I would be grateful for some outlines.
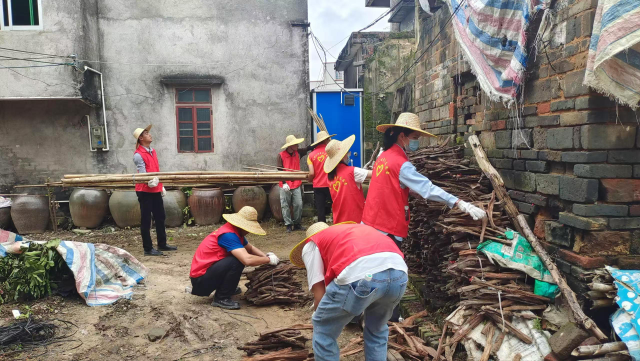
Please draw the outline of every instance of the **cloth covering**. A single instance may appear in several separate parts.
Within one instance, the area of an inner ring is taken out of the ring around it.
[[[619,102],[635,109],[640,101],[640,0],[599,0],[594,22],[585,75],[584,83],[600,92],[613,97]]]
[[[130,299],[133,294],[132,287],[145,279],[148,273],[147,268],[133,256],[124,250],[104,244],[97,244],[67,241],[61,241],[56,250],[62,257],[74,275],[77,292],[85,301],[88,306],[99,306],[111,304],[122,298]],[[4,257],[8,253],[19,253],[21,242],[40,242],[26,239],[19,235],[6,231],[0,230],[0,257]]]
[[[518,88],[524,83],[524,72],[528,58],[526,41],[530,23],[533,19],[536,12],[547,9],[550,0],[446,0],[450,12],[455,15],[452,21],[455,35],[465,57],[477,79],[482,89],[492,100],[511,102],[515,101]]]

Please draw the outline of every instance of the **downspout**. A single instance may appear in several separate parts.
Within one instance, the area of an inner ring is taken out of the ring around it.
[[[103,117],[103,121],[105,132],[105,139],[106,147],[101,150],[105,151],[109,151],[108,129],[107,124],[106,118],[105,99],[104,94],[103,75],[102,73],[94,69],[87,66],[84,66],[85,71],[91,71],[99,75],[100,77],[102,107]]]

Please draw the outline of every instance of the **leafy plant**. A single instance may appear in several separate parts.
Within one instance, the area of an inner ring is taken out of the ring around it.
[[[537,318],[533,319],[533,328],[537,330],[542,331],[542,325],[541,320],[540,318]]]
[[[192,187],[184,187],[180,189],[182,190],[181,191],[187,195],[187,196],[191,196],[193,192]]]
[[[182,210],[183,214],[183,219],[184,223],[183,224],[183,228],[185,228],[188,226],[186,225],[191,225],[194,221],[194,217],[191,216],[190,211],[190,206],[187,206]]]

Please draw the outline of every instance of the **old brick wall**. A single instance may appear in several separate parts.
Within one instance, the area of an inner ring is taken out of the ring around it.
[[[568,0],[558,2],[556,15],[546,33],[544,46],[534,55],[530,55],[523,101],[519,110],[488,101],[478,86],[468,64],[462,60],[450,23],[436,37],[451,14],[445,5],[433,16],[420,15],[418,55],[428,48],[427,53],[417,67],[414,90],[414,111],[420,116],[423,128],[440,137],[427,140],[432,144],[450,136],[460,143],[473,133],[478,135],[493,164],[500,172],[521,213],[527,214],[537,236],[543,239],[558,260],[558,266],[568,275],[569,283],[575,288],[584,287],[578,282],[586,270],[620,262],[637,268],[636,259],[628,255],[640,255],[640,135],[637,116],[628,108],[623,107],[582,85],[597,0]]]

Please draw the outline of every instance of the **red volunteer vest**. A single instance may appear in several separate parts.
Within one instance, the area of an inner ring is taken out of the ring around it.
[[[142,145],[139,145],[135,152],[141,156],[145,164],[146,171],[147,173],[156,172],[160,172],[159,167],[156,150],[152,149],[151,155]],[[160,183],[155,187],[152,188],[147,185],[147,183],[137,183],[135,186],[135,190],[137,191],[153,193],[157,193],[161,192],[163,187],[162,183]]]
[[[312,236],[307,242],[313,241],[317,246],[324,264],[325,270],[325,285],[327,285],[341,273],[346,267],[359,258],[377,253],[388,252],[392,252],[398,254],[404,258],[403,254],[389,237],[366,225],[358,224],[342,224],[332,226]]]
[[[193,257],[190,273],[190,278],[196,278],[205,274],[208,268],[216,262],[232,254],[218,245],[218,237],[226,233],[234,233],[242,240],[243,240],[236,227],[229,223],[227,223],[210,234],[204,239],[198,247]]]
[[[365,202],[364,194],[361,188],[359,188],[354,176],[354,167],[345,164],[341,162],[337,167],[336,175],[330,183],[329,188],[332,200],[333,220],[334,224],[341,223],[349,221],[357,223],[361,223]]]
[[[308,159],[313,166],[315,172],[313,182],[313,188],[324,188],[329,187],[329,183],[327,174],[324,170],[323,166],[327,158],[327,154],[325,150],[327,144],[320,144],[308,155]]]
[[[402,165],[409,160],[404,151],[398,145],[394,145],[388,150],[383,152],[376,161],[373,168],[373,173],[362,218],[362,222],[378,230],[400,237],[407,237],[408,233],[409,219],[409,214],[405,214],[405,207],[408,207],[408,201],[409,189],[400,187],[399,175]]]
[[[290,154],[285,150],[280,153],[281,158],[283,163],[283,167],[292,170],[300,170],[300,158],[298,152],[296,151]],[[302,180],[296,180],[294,181],[286,181],[290,188],[291,189],[296,189],[302,184]],[[282,189],[283,183],[281,181],[279,184]]]

